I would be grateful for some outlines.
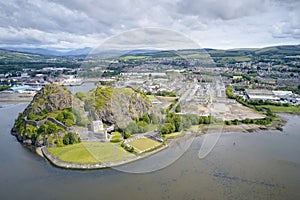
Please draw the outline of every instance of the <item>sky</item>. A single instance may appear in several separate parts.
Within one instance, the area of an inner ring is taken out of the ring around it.
[[[233,48],[249,48],[293,44],[300,44],[300,0],[107,0],[10,0],[0,1],[0,47],[30,47],[53,48],[73,48],[96,47],[107,41],[135,30],[149,28],[177,34],[174,40],[184,37],[196,43],[201,47],[208,48],[228,49]]]

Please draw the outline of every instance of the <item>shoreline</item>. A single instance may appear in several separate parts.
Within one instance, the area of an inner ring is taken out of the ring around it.
[[[122,160],[113,162],[108,162],[90,163],[92,164],[84,163],[75,163],[67,162],[63,161],[58,158],[53,156],[47,149],[45,146],[36,148],[36,153],[41,156],[48,160],[51,164],[57,167],[65,169],[82,170],[93,170],[120,166],[126,164],[137,161],[150,156],[159,152],[167,148],[168,148],[168,142],[175,140],[186,135],[185,133],[176,136],[171,138],[167,138],[166,141],[167,144],[162,146],[162,147],[146,153]],[[197,137],[207,134],[220,132],[220,130],[225,133],[233,132],[240,133],[249,133],[258,131],[271,130],[277,130],[282,131],[282,127],[286,124],[287,121],[281,117],[277,117],[279,118],[271,124],[272,125],[267,126],[252,124],[227,125],[207,125],[198,127],[197,131],[192,131],[195,135]]]
[[[113,162],[109,162],[89,163],[91,164],[85,163],[74,163],[62,161],[58,158],[53,156],[47,149],[45,146],[41,147],[40,146],[38,151],[37,149],[37,154],[43,157],[48,160],[51,164],[57,167],[65,169],[80,170],[92,170],[108,168],[120,166],[126,164],[143,159],[159,152],[167,148],[169,146],[167,145],[163,145],[163,146],[159,148],[149,152],[141,154],[142,155],[135,155],[134,157],[128,158],[127,159]]]

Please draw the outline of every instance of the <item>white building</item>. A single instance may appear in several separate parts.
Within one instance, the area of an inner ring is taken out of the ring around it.
[[[93,121],[91,125],[91,130],[94,132],[100,132],[104,131],[103,123],[102,120],[96,120],[98,121]]]

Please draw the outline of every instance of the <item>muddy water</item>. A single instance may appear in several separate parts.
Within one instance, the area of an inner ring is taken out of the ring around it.
[[[204,138],[198,136],[184,154],[170,165],[159,170],[147,173],[137,174],[123,172],[115,169],[109,169],[90,171],[78,171],[61,169],[54,167],[46,161],[28,150],[18,143],[14,137],[10,135],[10,130],[18,113],[25,108],[26,104],[9,105],[1,103],[0,113],[0,199],[7,199],[300,199],[300,131],[299,116],[293,115],[284,115],[288,122],[283,131],[265,131],[250,133],[230,133],[222,134],[217,144],[211,153],[203,159],[198,159],[198,153]],[[172,157],[174,151],[169,149],[162,153],[162,158],[158,155],[124,166],[126,168],[145,165],[153,162],[157,162],[164,157]]]

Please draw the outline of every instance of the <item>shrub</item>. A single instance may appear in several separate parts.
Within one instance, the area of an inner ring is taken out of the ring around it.
[[[73,144],[77,142],[76,140],[75,133],[71,132],[69,132],[64,136],[63,141],[63,142],[65,145],[72,144]]]

